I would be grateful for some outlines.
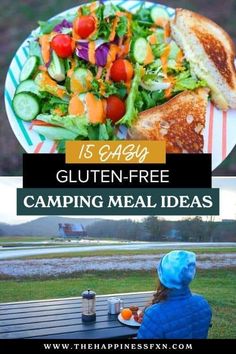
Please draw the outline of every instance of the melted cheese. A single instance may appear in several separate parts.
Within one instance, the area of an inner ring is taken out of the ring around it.
[[[207,83],[209,87],[213,92],[214,96],[217,97],[217,100],[220,101],[222,106],[228,107],[228,104],[221,91],[217,86],[217,85],[213,76],[212,76],[204,65],[204,61],[200,55],[198,57],[196,54],[189,44],[188,40],[184,37],[175,25],[174,30],[178,38],[179,38],[185,53],[186,59],[190,62],[191,66],[192,69],[199,79],[205,80]]]

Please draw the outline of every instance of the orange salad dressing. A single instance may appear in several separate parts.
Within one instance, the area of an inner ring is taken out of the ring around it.
[[[52,38],[51,34],[45,34],[39,37],[39,41],[41,48],[41,52],[44,63],[47,64],[50,60],[51,55],[50,50],[50,42]]]
[[[163,81],[166,82],[170,83],[170,87],[169,88],[165,90],[165,98],[170,98],[172,95],[173,88],[176,81],[174,77],[175,76],[169,76],[168,78]]]
[[[50,77],[47,73],[43,72],[42,73],[42,79],[40,85],[42,87],[46,87],[50,93],[51,92],[54,96],[55,95],[60,98],[61,98],[66,94],[65,89],[62,88],[58,86],[56,82],[50,78]]]
[[[157,44],[157,37],[154,32],[151,36],[150,34],[149,40],[148,38],[150,44],[153,45]]]
[[[60,108],[56,108],[53,110],[53,114],[60,116],[63,116],[64,114],[64,113]]]
[[[120,20],[120,17],[118,16],[116,16],[113,22],[112,26],[112,30],[109,37],[109,41],[113,41],[115,39],[116,31],[117,26]]]
[[[170,52],[170,45],[167,45],[162,55],[161,54],[162,69],[164,74],[167,75],[168,59]]]
[[[177,68],[181,68],[182,66],[183,61],[184,57],[184,55],[182,51],[180,50],[178,53],[176,58]]]
[[[154,60],[154,56],[150,45],[148,43],[147,48],[147,53],[143,64],[146,65],[151,64]]]
[[[117,55],[120,51],[120,50],[119,46],[115,45],[116,44],[111,44],[110,47],[108,54],[107,59],[106,67],[109,68],[110,68],[111,64],[116,60]]]
[[[69,103],[68,111],[70,115],[79,115],[77,116],[84,114],[84,112],[85,112],[83,103],[78,96],[79,95],[73,95]]]
[[[95,65],[96,61],[95,54],[95,49],[96,49],[95,45],[95,41],[90,41],[88,47],[88,58],[90,63],[94,65]]]
[[[105,114],[104,105],[102,100],[97,98],[91,93],[87,93],[85,99],[88,111],[88,113],[89,121],[94,124],[99,123],[104,123],[105,119]]]
[[[80,93],[84,92],[84,88],[83,84],[79,81],[78,80],[73,74],[71,77],[71,81],[70,83],[71,87],[71,91],[75,93]]]
[[[72,58],[71,63],[71,67],[67,72],[67,77],[71,78],[72,75],[76,66],[76,60]]]

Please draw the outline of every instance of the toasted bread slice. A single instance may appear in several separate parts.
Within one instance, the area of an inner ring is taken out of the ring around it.
[[[191,68],[199,78],[205,80],[210,88],[213,102],[222,110],[226,110],[230,108],[236,108],[236,72],[234,63],[235,55],[235,49],[234,44],[229,35],[218,25],[209,19],[188,10],[181,9],[177,9],[175,18],[171,24],[171,35],[184,52],[186,59],[190,62]]]
[[[167,153],[202,153],[203,151],[204,142],[202,133],[205,126],[205,121],[209,90],[204,88],[200,88],[195,91],[185,91],[179,94],[170,100],[168,102],[140,113],[135,125],[128,131],[129,139],[136,140],[162,140],[166,141],[166,149]]]

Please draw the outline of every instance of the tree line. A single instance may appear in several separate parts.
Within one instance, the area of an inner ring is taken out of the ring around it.
[[[134,221],[129,219],[125,220],[100,220],[86,227],[89,237],[94,238],[107,238],[134,241],[168,241],[203,242],[236,242],[236,220],[219,222],[215,221],[213,217],[209,217],[206,221],[200,217],[188,218],[176,221],[165,220],[161,218],[153,216],[145,217],[141,222]]]

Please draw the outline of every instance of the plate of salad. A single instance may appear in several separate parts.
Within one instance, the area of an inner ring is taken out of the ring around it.
[[[27,153],[51,153],[64,152],[66,140],[107,140],[126,139],[127,128],[131,127],[139,113],[162,104],[182,91],[193,90],[205,86],[205,82],[192,75],[189,65],[175,41],[171,39],[169,29],[166,25],[175,15],[175,9],[166,6],[140,1],[101,1],[82,5],[64,12],[47,21],[39,21],[39,25],[22,44],[16,53],[9,67],[5,88],[5,101],[7,115],[13,131]],[[213,167],[219,165],[232,149],[235,143],[229,123],[228,127],[227,141],[222,141],[222,133],[217,137],[215,147],[211,137],[216,135],[214,130],[222,132],[223,123],[210,124],[212,117],[224,114],[209,103],[207,114],[207,122],[204,134],[205,138],[204,152],[216,152],[213,157]],[[175,84],[171,92],[163,74],[163,57],[168,44],[168,57],[165,64],[174,78]]]

